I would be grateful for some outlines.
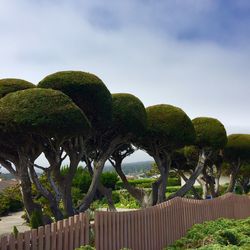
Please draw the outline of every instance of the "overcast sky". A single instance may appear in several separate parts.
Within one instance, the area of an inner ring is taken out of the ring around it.
[[[209,116],[217,118],[225,125],[228,133],[250,133],[250,84],[250,0],[244,0],[111,0],[41,0],[37,1],[27,0],[0,0],[0,78],[12,77],[26,79],[36,84],[48,74],[61,70],[81,70],[93,73],[101,78],[112,93],[119,92],[129,92],[139,97],[146,106],[162,103],[171,104],[180,107],[192,118],[199,116]],[[128,161],[149,159],[140,153],[132,157]]]

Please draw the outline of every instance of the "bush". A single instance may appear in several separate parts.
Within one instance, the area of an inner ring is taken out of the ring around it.
[[[74,250],[95,250],[95,248],[91,246],[87,245],[83,246],[79,247],[81,248],[77,248]]]
[[[204,222],[203,224],[198,224],[194,225],[182,239],[178,240],[171,246],[165,249],[171,250],[194,249],[200,249],[204,250],[215,249],[250,249],[250,236],[249,232],[250,224],[250,218],[243,220],[239,220],[219,219],[215,221]]]
[[[35,210],[32,214],[30,220],[30,225],[32,229],[37,229],[38,227],[43,225],[43,216],[41,212],[37,210]]]
[[[0,193],[0,215],[6,215],[10,212],[14,212],[19,211],[23,208],[23,205],[20,191],[18,185],[4,189],[2,193]]]
[[[152,178],[142,178],[144,179],[139,179],[129,180],[129,182],[130,184],[139,188],[150,188],[152,187],[152,183],[156,181],[156,179]],[[181,184],[181,182],[179,178],[168,178],[168,186],[180,186]],[[116,188],[117,190],[125,188],[122,181],[118,181],[116,184]]]
[[[119,202],[114,205],[118,208],[121,208],[136,209],[140,208],[140,206],[136,199],[131,196],[126,190],[122,190],[118,191],[114,191],[113,193],[113,197],[116,196],[117,201],[119,197]]]
[[[107,188],[115,189],[116,183],[117,183],[119,179],[117,174],[114,172],[104,172],[103,174],[102,172],[101,179],[101,183]]]

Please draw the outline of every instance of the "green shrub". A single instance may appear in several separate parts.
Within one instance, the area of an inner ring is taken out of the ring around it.
[[[114,205],[118,208],[121,208],[136,209],[140,208],[140,206],[136,199],[131,196],[126,190],[121,190],[119,191],[114,191],[113,194],[117,196],[118,193],[119,197],[119,203],[117,203]]]
[[[226,230],[222,230],[218,232],[219,234],[219,236],[217,238],[218,243],[222,245],[238,245],[240,241],[240,237],[236,230],[232,229],[224,229]]]
[[[32,214],[30,220],[30,225],[32,229],[37,229],[38,227],[43,225],[43,216],[41,212],[37,210],[35,210]]]
[[[101,179],[101,183],[107,188],[115,189],[116,183],[117,183],[119,179],[117,174],[114,172],[104,172],[103,174],[102,172]]]
[[[250,225],[250,218],[243,220],[239,220],[219,219],[215,221],[204,222],[203,224],[195,224],[192,228],[188,230],[186,236],[177,241],[171,246],[165,249],[171,250],[198,249],[206,250],[213,249],[231,249],[229,250],[238,249],[250,249],[250,235],[249,231]]]
[[[13,227],[13,232],[12,232],[15,238],[17,238],[19,232],[16,226]]]
[[[76,250],[95,250],[95,248],[91,246],[87,245],[83,246],[80,247],[75,249]]]
[[[0,193],[0,215],[6,215],[10,212],[14,212],[19,211],[23,208],[23,204],[21,194],[18,185],[4,189],[2,193]]]
[[[139,188],[150,188],[152,187],[152,183],[156,181],[156,179],[152,178],[142,178],[144,179],[139,179],[129,180],[129,182],[130,184]],[[179,178],[168,178],[168,186],[180,186],[181,184],[181,182]],[[116,189],[118,190],[120,189],[124,189],[124,186],[122,181],[118,181],[116,184]]]

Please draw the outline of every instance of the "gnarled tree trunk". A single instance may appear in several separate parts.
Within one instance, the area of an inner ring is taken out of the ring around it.
[[[178,191],[171,195],[170,195],[168,199],[171,199],[175,197],[183,197],[193,186],[195,182],[198,177],[202,172],[205,166],[205,162],[207,158],[204,151],[202,150],[203,151],[199,154],[199,158],[198,163],[193,173],[189,179]]]

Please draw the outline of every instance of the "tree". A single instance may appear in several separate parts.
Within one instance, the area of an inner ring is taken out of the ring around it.
[[[195,168],[191,176],[187,182],[174,194],[168,198],[172,198],[178,196],[184,196],[193,186],[198,176],[200,176],[208,162],[208,160],[211,156],[216,151],[224,148],[227,142],[227,138],[226,131],[222,123],[216,119],[207,117],[198,117],[192,121],[195,129],[196,135],[196,140],[194,146],[188,147],[185,148],[185,154],[189,162],[196,161],[197,163]]]
[[[105,131],[99,139],[102,142],[92,148],[95,152],[93,167],[94,172],[92,182],[89,191],[86,196],[84,201],[80,207],[79,211],[85,211],[88,207],[93,198],[96,188],[99,182],[101,172],[102,172],[105,163],[112,154],[122,145],[130,143],[134,138],[140,135],[145,131],[147,123],[146,112],[144,106],[140,100],[136,97],[130,94],[124,93],[121,93],[112,95],[113,113],[112,124]]]
[[[124,187],[125,187],[130,194],[132,196],[137,200],[141,207],[147,207],[149,202],[148,199],[149,199],[147,194],[143,189],[137,188],[130,184],[127,178],[122,169],[122,162],[125,158],[134,153],[135,149],[131,144],[125,144],[120,146],[117,150],[115,150],[109,158],[109,160],[112,165],[123,182]]]
[[[239,173],[242,166],[250,163],[250,135],[248,134],[232,134],[228,136],[228,142],[224,150],[224,154],[225,160],[228,164],[229,162],[230,182],[227,191],[228,192],[233,192],[236,183],[237,177]]]
[[[136,143],[140,148],[146,151],[149,155],[153,157],[156,163],[160,173],[160,178],[153,184],[152,191],[152,205],[165,201],[165,196],[168,176],[171,164],[171,153],[177,149],[185,146],[194,143],[195,137],[195,131],[192,123],[190,119],[182,109],[178,108],[170,105],[162,104],[160,105],[151,106],[146,109],[147,113],[148,126],[146,131],[144,135],[137,140]]]
[[[76,150],[81,153],[76,154],[74,148],[74,144],[70,147],[65,144],[64,148],[70,159],[70,172],[72,177],[79,163],[83,159],[93,159],[93,178],[88,192],[84,198],[82,205],[79,208],[80,211],[85,211],[89,206],[93,199],[100,180],[100,175],[103,169],[105,163],[114,150],[122,144],[129,140],[134,133],[137,132],[136,127],[142,132],[144,128],[144,120],[146,120],[145,108],[138,98],[128,94],[121,94],[113,95],[113,99],[104,83],[96,76],[92,74],[78,71],[66,71],[55,73],[44,78],[38,85],[40,87],[60,90],[66,94],[84,111],[92,126],[91,134],[87,143],[80,146],[81,150]],[[68,189],[66,193],[70,192],[70,181],[65,182],[66,179],[61,177],[60,172],[60,167],[54,168],[54,175],[60,184],[61,189],[67,185]],[[64,195],[66,200],[68,196]],[[74,212],[71,209],[70,213]]]
[[[53,195],[40,184],[36,175],[33,164],[38,156],[43,152],[44,148],[50,145],[50,148],[59,147],[66,140],[79,134],[88,134],[90,127],[89,122],[83,112],[73,103],[71,99],[59,91],[44,89],[34,88],[8,94],[0,100],[0,124],[1,152],[6,152],[4,160],[8,162],[8,170],[16,175],[20,181],[21,188],[25,207],[29,217],[37,209],[32,199],[32,195],[30,187],[30,180],[28,170],[29,169],[32,180],[41,193],[50,201],[52,210],[57,219],[63,218],[58,207],[58,202]],[[12,162],[16,166],[16,171],[11,165]],[[11,157],[9,157],[9,152],[13,152]]]
[[[90,135],[88,139],[91,143],[86,144],[81,136],[72,139],[64,143],[62,148],[68,156],[70,161],[69,170],[66,175],[62,175],[60,169],[61,167],[60,152],[59,148],[55,153],[49,149],[44,153],[52,168],[53,175],[59,186],[59,190],[61,194],[66,212],[69,217],[76,212],[73,206],[71,192],[72,181],[80,161],[86,158],[86,152],[90,152],[89,147],[93,148],[88,144],[92,144],[97,147],[101,141],[100,137],[112,121],[112,96],[102,80],[93,74],[79,71],[63,71],[61,72],[57,72],[47,76],[41,81],[39,82],[38,86],[42,88],[50,88],[62,91],[72,99],[86,115],[90,122],[92,127]]]

